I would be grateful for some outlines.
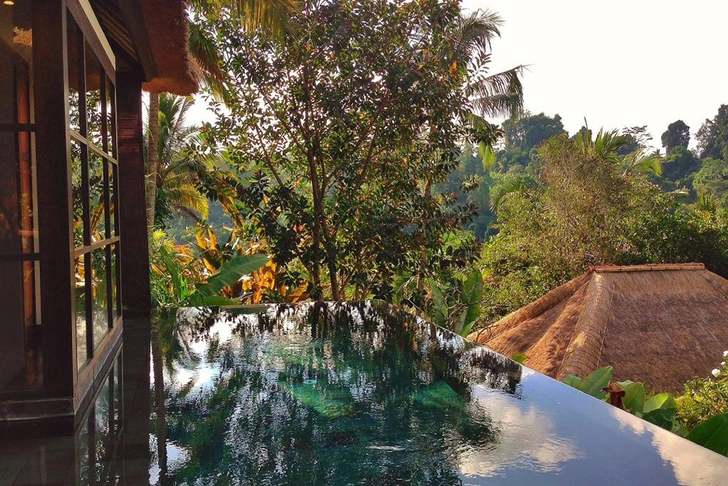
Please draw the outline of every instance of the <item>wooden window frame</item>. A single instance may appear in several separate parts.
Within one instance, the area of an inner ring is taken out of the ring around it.
[[[87,0],[67,0],[66,22],[73,21],[77,28],[76,50],[79,105],[79,130],[72,129],[67,116],[68,143],[77,143],[80,147],[82,213],[83,235],[82,245],[78,246],[72,241],[72,256],[83,262],[85,293],[85,343],[80,343],[74,335],[74,348],[80,345],[86,347],[85,362],[76,364],[77,381],[86,382],[90,363],[94,362],[98,355],[105,355],[109,337],[120,323],[120,294],[119,250],[121,243],[119,231],[118,199],[119,173],[116,155],[118,137],[116,131],[116,60]],[[106,318],[107,332],[98,342],[94,344],[94,315],[92,254],[103,249],[104,269],[104,278],[107,287],[106,298]],[[89,127],[86,79],[88,72],[86,61],[89,51],[98,63],[101,144],[96,144],[89,136]],[[100,201],[104,208],[103,220],[104,230],[98,241],[92,241],[91,208],[90,165],[92,158],[97,158],[96,163],[100,163],[101,181],[97,183],[101,188]],[[68,169],[71,173],[73,162],[69,149]],[[114,228],[111,227],[111,213],[112,207],[114,212]],[[67,26],[65,34],[67,40],[71,29]],[[74,361],[78,359],[78,353],[73,350]],[[77,315],[74,298],[74,321]],[[73,223],[73,214],[69,223]],[[110,106],[112,113],[107,113]],[[116,269],[111,265],[116,262]]]

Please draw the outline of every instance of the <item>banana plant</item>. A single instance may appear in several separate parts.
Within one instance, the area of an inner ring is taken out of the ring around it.
[[[205,283],[197,283],[192,289],[188,284],[183,267],[175,261],[166,249],[162,248],[160,251],[165,269],[170,278],[173,301],[176,306],[238,305],[245,294],[236,299],[229,298],[219,294],[223,289],[237,284],[242,277],[255,271],[266,263],[269,259],[267,255],[259,253],[253,254],[236,255],[219,266],[216,273],[209,277]]]
[[[456,282],[456,288],[451,288],[432,279],[429,279],[431,298],[431,306],[430,317],[435,324],[448,328],[460,336],[467,337],[480,315],[480,307],[483,290],[483,283],[480,271],[476,269],[465,280]],[[448,302],[448,297],[454,297],[454,301]]]

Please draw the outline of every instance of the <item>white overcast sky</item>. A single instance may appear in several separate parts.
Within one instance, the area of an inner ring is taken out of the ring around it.
[[[630,126],[647,125],[656,146],[660,146],[660,137],[670,123],[681,118],[691,129],[691,147],[694,143],[694,135],[706,118],[714,118],[721,104],[728,104],[728,0],[607,0],[463,0],[466,9],[492,9],[504,19],[501,36],[493,45],[493,73],[521,64],[530,65],[524,76],[525,108],[534,113],[561,114],[566,130],[573,134],[583,125],[585,117],[591,128],[619,129]]]

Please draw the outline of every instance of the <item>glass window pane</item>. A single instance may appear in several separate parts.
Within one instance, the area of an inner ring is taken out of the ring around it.
[[[112,235],[119,236],[118,218],[116,216],[116,210],[119,206],[118,201],[118,165],[114,164],[110,164],[112,177],[110,183],[109,189],[110,189],[111,218]]]
[[[120,317],[121,315],[120,296],[118,292],[119,270],[117,262],[118,262],[118,246],[115,244],[110,245],[111,264],[111,279],[109,283],[111,297],[111,301],[113,306],[113,313],[112,315],[114,319]]]
[[[86,291],[85,276],[85,255],[75,259],[75,308],[76,324],[77,368],[80,369],[87,359],[88,354],[87,347]]]
[[[91,233],[91,243],[100,241],[106,238],[105,203],[104,178],[104,159],[98,155],[89,151],[89,177],[88,181],[89,185],[89,222]]]
[[[113,157],[115,157],[115,110],[115,87],[108,77],[106,75],[105,80],[106,84],[105,95],[106,102],[105,106],[106,126],[106,145],[104,149],[107,153]]]
[[[35,231],[33,203],[33,194],[31,148],[31,134],[27,132],[0,132],[0,194],[0,254],[32,253],[34,251]]]
[[[111,211],[111,190],[110,186],[113,176],[111,172],[111,163],[106,159],[104,159],[102,167],[104,174],[103,181],[103,192],[102,196],[104,213],[104,226],[102,234],[103,234],[105,238],[109,238],[114,235],[112,234]]]
[[[85,75],[86,87],[86,108],[87,128],[86,135],[87,139],[100,148],[103,146],[102,123],[102,114],[101,83],[103,72],[100,64],[88,43],[85,43],[86,77]]]
[[[83,165],[83,159],[87,156],[86,147],[71,139],[71,166],[73,224],[74,246],[76,248],[84,246],[84,227],[85,223],[84,212],[83,189],[84,172]]]
[[[81,108],[81,101],[79,93],[82,89],[83,71],[83,63],[81,62],[83,58],[83,37],[72,16],[68,13],[67,20],[67,47],[69,86],[69,118],[70,128],[81,134],[81,120],[80,116]]]
[[[117,205],[116,200],[116,175],[117,169],[115,164],[109,162],[107,168],[108,173],[109,189],[109,237],[118,235],[118,231],[116,225],[116,219],[115,214]]]
[[[31,2],[18,2],[11,8],[4,6],[0,10],[0,123],[33,123],[32,104],[32,41],[31,18]]]
[[[92,289],[93,343],[95,349],[107,333],[109,328],[109,324],[107,298],[107,270],[106,247],[97,249],[92,252]]]
[[[35,312],[34,297],[35,275],[33,262],[0,262],[0,307],[3,313],[2,328],[2,339],[0,339],[0,390],[23,390],[37,388],[41,383],[41,375],[39,355],[35,340]]]

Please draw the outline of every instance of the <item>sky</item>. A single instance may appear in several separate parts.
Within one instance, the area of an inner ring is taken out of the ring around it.
[[[728,2],[724,0],[608,0],[463,0],[466,9],[490,9],[502,16],[501,38],[493,43],[492,73],[527,64],[528,68],[523,77],[525,108],[535,114],[560,115],[567,131],[574,134],[587,121],[590,128],[621,129],[625,127],[646,125],[656,147],[660,146],[660,137],[670,123],[682,119],[691,129],[691,148],[695,142],[694,135],[706,119],[716,116],[720,104],[728,104]]]
[[[691,129],[691,148],[695,147],[695,134],[707,117],[713,119],[721,104],[728,104],[728,29],[724,26],[728,20],[728,0],[462,0],[465,9],[491,9],[502,17],[501,37],[493,42],[492,73],[523,65],[528,67],[523,76],[525,108],[534,114],[560,115],[567,131],[572,134],[587,122],[590,128],[620,129],[646,125],[656,149],[660,147],[660,137],[670,123],[682,119]],[[205,111],[204,103],[200,99],[190,115],[191,120],[210,120],[214,117]]]

